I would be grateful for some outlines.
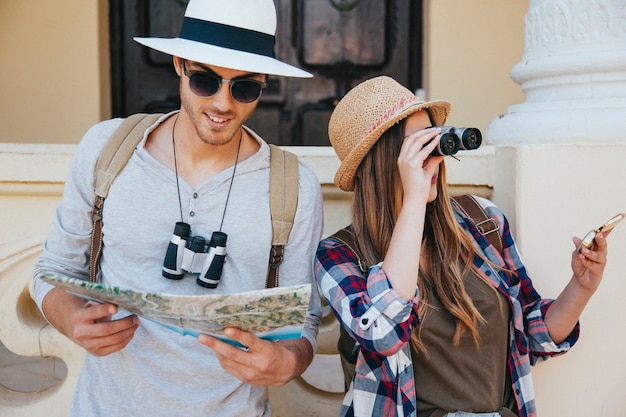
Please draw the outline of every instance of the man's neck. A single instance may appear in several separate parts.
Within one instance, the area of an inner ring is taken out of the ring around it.
[[[176,119],[180,116],[176,114],[166,120],[151,133],[146,142],[146,150],[155,158],[174,171],[178,172],[179,177],[195,188],[208,179],[220,172],[234,165],[236,160],[240,162],[248,158],[258,151],[260,145],[242,126],[231,140],[221,145],[211,145],[201,140],[193,127],[189,128]],[[176,158],[174,162],[174,152]]]

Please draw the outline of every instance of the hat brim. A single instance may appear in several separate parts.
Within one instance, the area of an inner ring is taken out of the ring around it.
[[[150,38],[134,37],[135,41],[143,45],[164,53],[197,62],[241,71],[290,77],[309,78],[313,75],[305,71],[271,57],[252,53],[234,50],[180,38]]]
[[[408,106],[392,117],[387,120],[366,136],[357,146],[353,148],[343,160],[335,175],[335,184],[341,189],[345,191],[352,191],[354,188],[354,178],[357,170],[363,159],[385,131],[403,119],[418,111],[428,109],[436,126],[443,126],[450,112],[451,106],[450,102],[443,100],[438,101],[420,102],[416,102]]]

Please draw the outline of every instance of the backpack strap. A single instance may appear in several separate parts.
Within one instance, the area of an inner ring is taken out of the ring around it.
[[[467,217],[473,221],[478,231],[482,235],[500,252],[502,252],[503,248],[500,232],[499,224],[492,218],[488,216],[482,207],[474,197],[469,194],[452,197],[457,202],[459,207]]]
[[[122,170],[142,139],[147,128],[154,124],[163,114],[141,114],[132,115],[125,119],[108,140],[99,157],[96,166],[95,191],[96,195],[92,212],[92,220],[93,224],[91,242],[90,271],[90,282],[97,282],[97,275],[99,271],[99,262],[102,250],[102,211],[104,200],[107,196],[110,187],[116,177]]]
[[[279,287],[279,267],[284,258],[284,252],[294,220],[298,202],[298,160],[296,154],[286,151],[275,145],[270,144],[270,208],[273,232],[266,283],[266,288]]]
[[[331,237],[336,239],[343,243],[356,257],[359,268],[364,275],[367,276],[368,270],[368,266],[366,262],[364,257],[358,249],[358,246],[354,234],[350,230],[346,228],[342,228],[333,234]]]

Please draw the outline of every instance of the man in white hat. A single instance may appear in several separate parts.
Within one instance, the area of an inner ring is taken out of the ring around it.
[[[179,37],[173,39],[137,38],[138,43],[172,55],[176,72],[180,77],[181,109],[162,116],[145,131],[143,139],[111,186],[103,211],[103,242],[99,278],[103,284],[153,293],[193,295],[228,294],[265,288],[272,228],[269,210],[269,145],[254,132],[243,125],[255,109],[268,75],[307,77],[311,74],[274,59],[276,12],[273,0],[190,0]],[[314,254],[322,232],[322,203],[320,187],[315,175],[300,163],[298,206],[280,272],[280,286],[313,283],[313,294],[301,338],[269,342],[237,329],[228,329],[226,335],[248,348],[242,349],[203,334],[196,338],[180,335],[150,321],[120,312],[115,305],[88,303],[37,278],[48,271],[88,280],[92,222],[93,186],[96,161],[105,143],[123,120],[117,119],[100,122],[88,131],[78,147],[64,193],[43,252],[34,270],[33,297],[50,323],[88,352],[71,406],[70,416],[271,416],[267,386],[284,384],[304,371],[312,360],[321,310],[312,268]],[[176,223],[187,223],[194,236],[210,237],[215,230],[228,234],[226,261],[217,288],[208,289],[197,284],[194,277],[177,280],[167,279],[163,261]]]

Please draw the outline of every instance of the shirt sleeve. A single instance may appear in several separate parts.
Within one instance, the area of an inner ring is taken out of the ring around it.
[[[553,303],[554,299],[542,298],[535,289],[532,281],[524,265],[510,230],[508,221],[503,213],[492,203],[485,207],[487,214],[499,222],[503,245],[502,257],[504,262],[504,266],[512,271],[512,274],[500,274],[508,277],[507,284],[513,307],[513,318],[515,329],[519,332],[523,330],[523,334],[518,334],[516,338],[520,350],[527,350],[530,355],[531,364],[565,353],[573,346],[578,339],[580,330],[578,322],[570,334],[563,342],[556,344],[550,336],[545,321],[545,315],[549,307]]]
[[[396,353],[410,340],[412,328],[418,324],[417,308],[420,294],[417,289],[414,297],[408,301],[404,300],[392,287],[382,267],[382,263],[370,267],[366,278],[360,270],[355,255],[344,244],[333,238],[326,238],[318,247],[315,263],[315,272],[321,294],[327,301],[340,322],[362,348],[384,356],[390,356]]]
[[[92,226],[91,213],[95,196],[94,189],[94,173],[96,161],[106,141],[121,122],[121,118],[102,122],[92,127],[86,134],[77,148],[66,180],[62,199],[56,210],[48,236],[43,245],[43,251],[34,268],[31,294],[40,311],[42,302],[49,291],[55,287],[42,281],[38,277],[43,273],[54,272],[80,279],[89,279],[89,262]]]
[[[285,260],[280,272],[281,276],[280,281],[282,285],[311,283],[311,296],[302,334],[302,337],[306,338],[312,346],[314,353],[317,349],[317,336],[322,315],[321,300],[315,280],[313,269],[314,254],[322,236],[323,222],[323,200],[320,183],[315,175],[311,170],[301,163],[299,167],[300,176],[299,185],[298,208],[285,251]]]

